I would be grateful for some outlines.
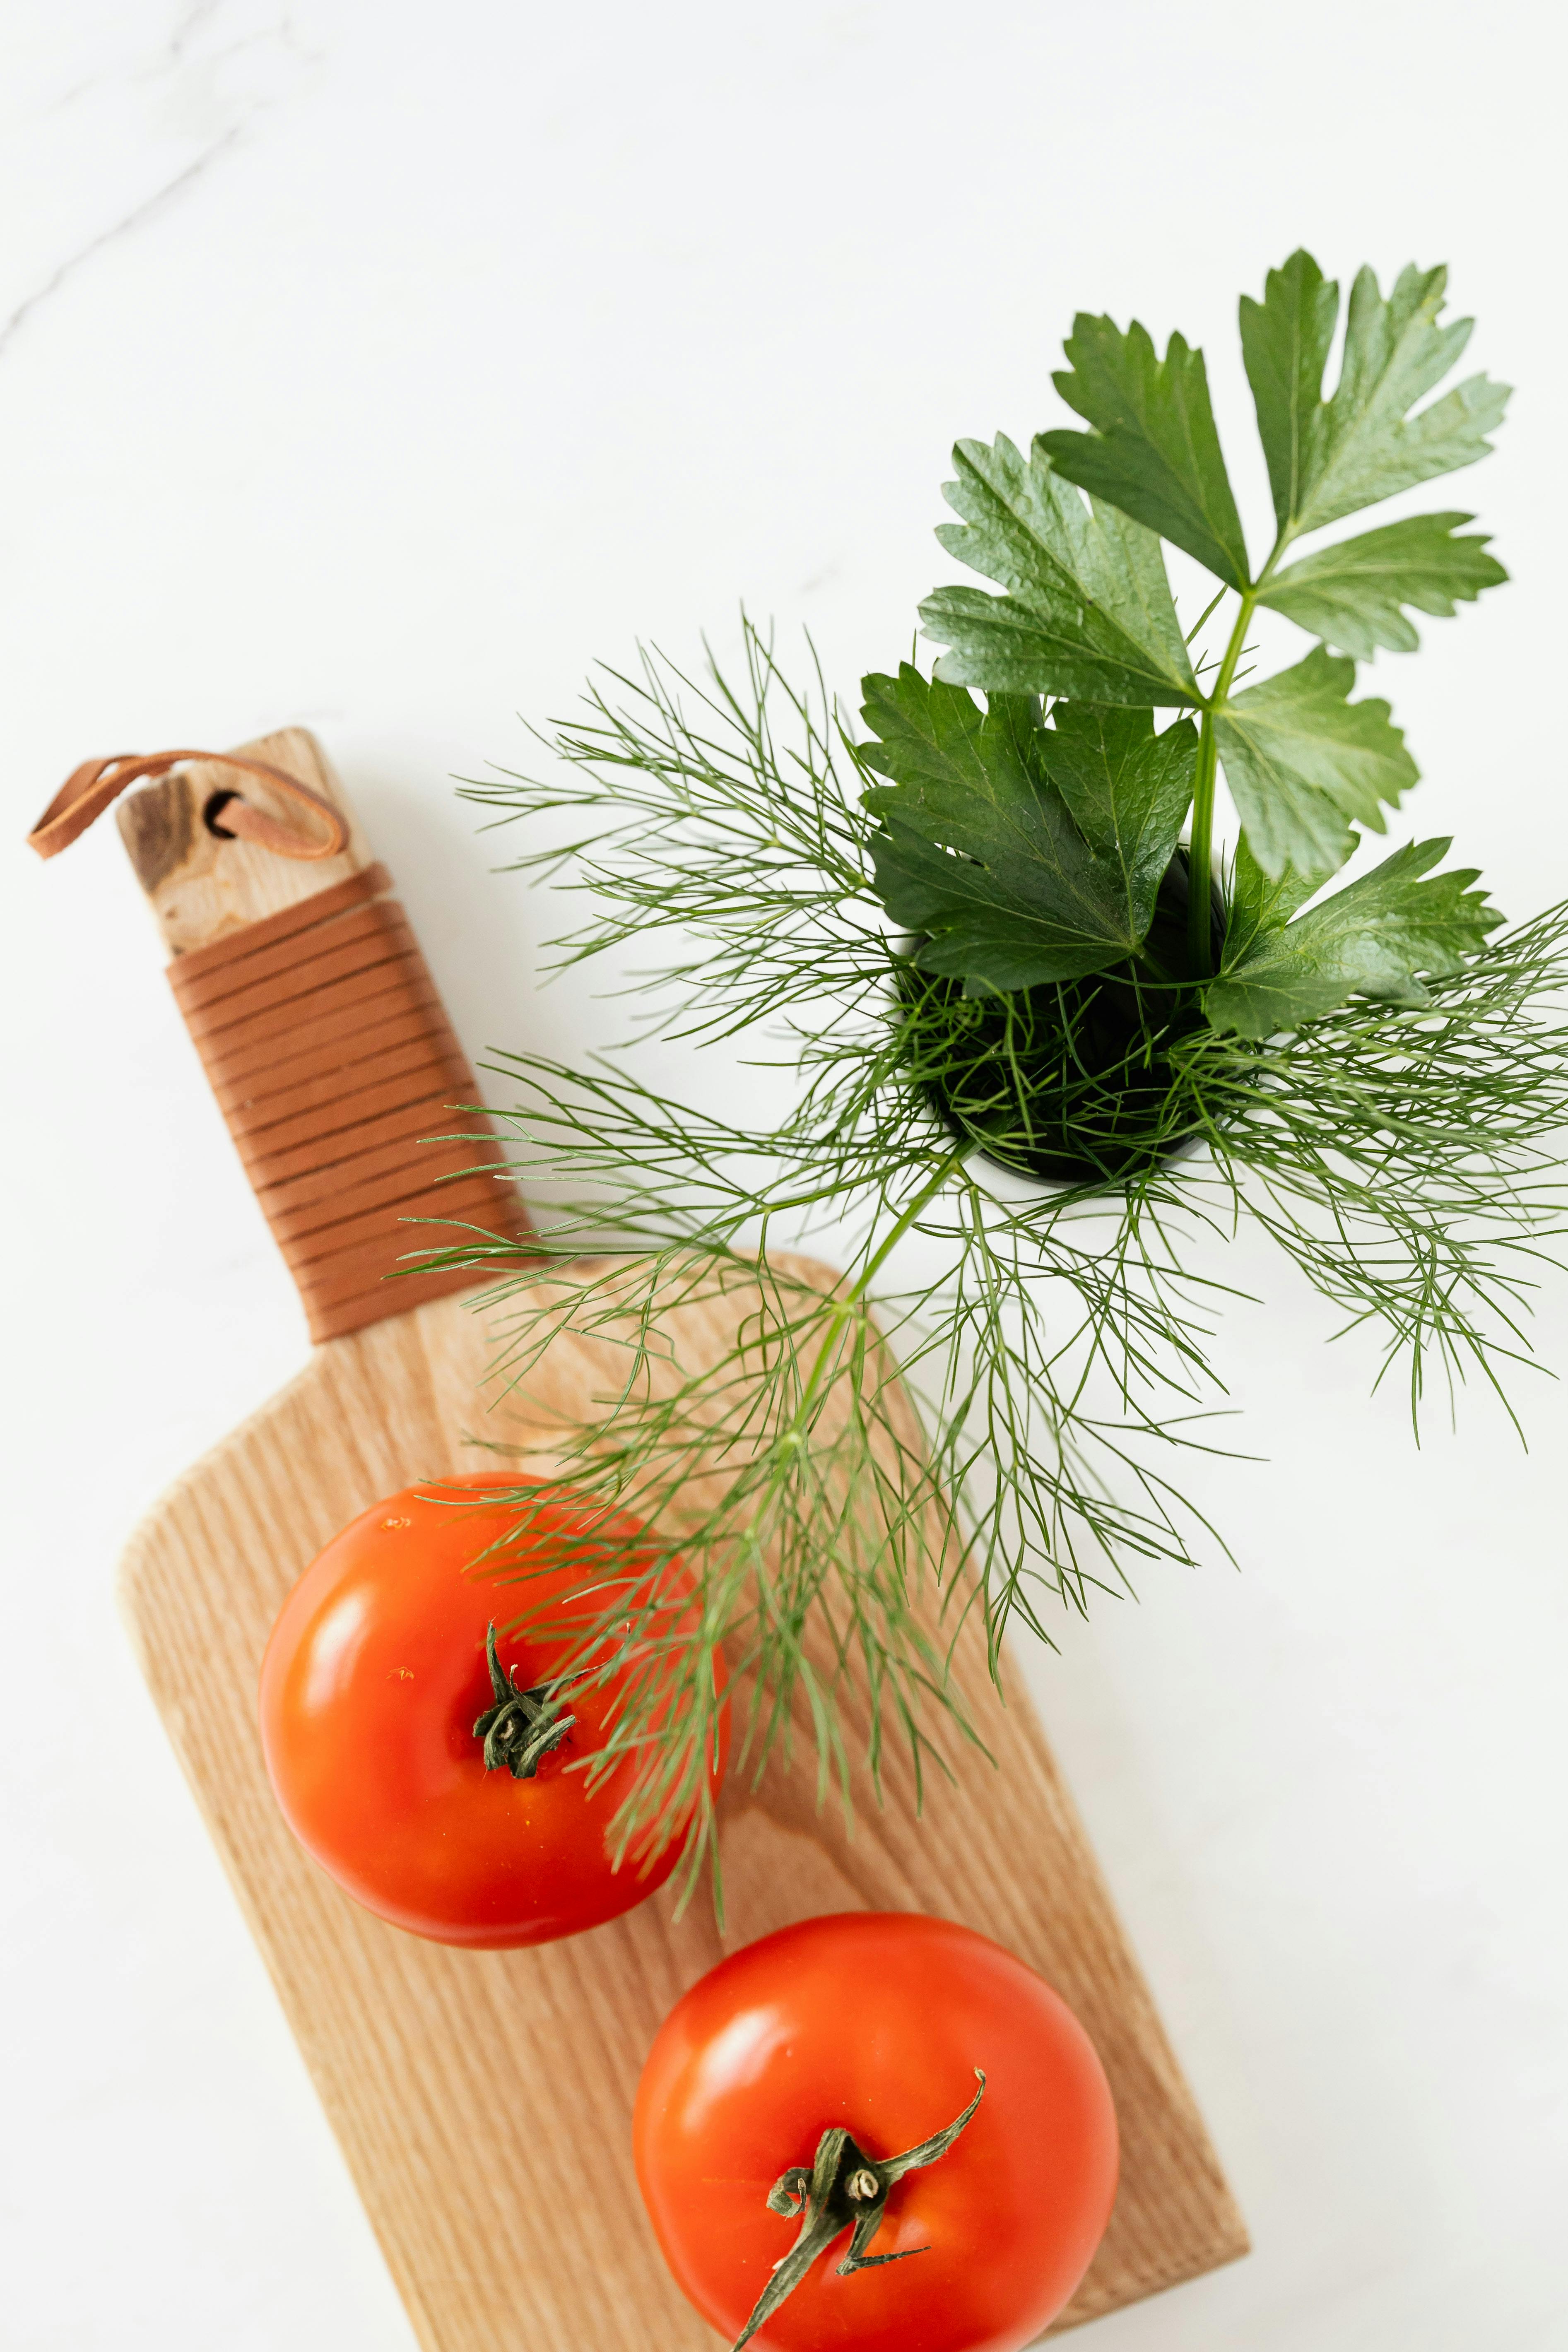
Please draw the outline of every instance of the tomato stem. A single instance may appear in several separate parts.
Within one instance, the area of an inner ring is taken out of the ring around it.
[[[739,2352],[806,2275],[815,2262],[847,2228],[852,2231],[849,2247],[836,2273],[846,2277],[863,2268],[885,2264],[930,2249],[910,2248],[879,2256],[867,2252],[884,2215],[889,2190],[908,2172],[930,2165],[946,2154],[975,2114],[986,2087],[984,2073],[974,2069],[980,2087],[961,2115],[950,2126],[902,2154],[882,2160],[867,2156],[846,2128],[837,2126],[822,2132],[811,2168],[792,2167],[776,2180],[766,2200],[769,2210],[787,2219],[802,2218],[801,2231],[791,2251],[779,2262],[731,2351]]]
[[[502,1667],[499,1659],[494,1622],[487,1629],[487,1657],[495,1703],[474,1722],[473,1736],[483,1740],[483,1759],[486,1770],[505,1767],[517,1779],[533,1778],[542,1759],[558,1747],[576,1720],[574,1716],[563,1716],[564,1680],[545,1682],[526,1689]]]

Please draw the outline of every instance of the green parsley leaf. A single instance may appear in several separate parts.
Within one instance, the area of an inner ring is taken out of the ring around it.
[[[1242,341],[1282,534],[1295,538],[1422,481],[1471,464],[1490,451],[1487,436],[1500,421],[1510,389],[1475,375],[1414,416],[1408,413],[1455,365],[1468,341],[1473,320],[1436,324],[1445,299],[1447,268],[1405,268],[1385,301],[1371,268],[1361,269],[1352,289],[1340,382],[1330,403],[1321,398],[1321,373],[1339,297],[1309,255],[1299,253],[1267,282],[1263,306],[1242,299]]]
[[[1190,796],[1198,739],[1189,721],[1155,737],[1150,712],[1058,709],[1053,727],[1040,727],[1032,698],[997,696],[984,714],[971,696],[902,665],[897,677],[868,677],[863,717],[879,740],[860,747],[865,764],[895,781],[865,797],[883,830],[873,841],[876,888],[896,923],[928,935],[914,959],[924,969],[964,978],[969,994],[1079,977],[1126,959],[1143,939]]]
[[[1198,750],[1198,731],[1190,720],[1179,722],[1156,736],[1149,710],[1121,710],[1067,702],[1057,704],[1040,746],[1047,773],[1098,860],[1119,873],[1130,939],[1140,941],[1149,928],[1162,878],[1170,864],[1192,797]]]
[[[1348,819],[1384,831],[1383,804],[1394,804],[1419,775],[1384,699],[1349,702],[1355,665],[1317,646],[1303,662],[1237,695],[1215,712],[1214,726],[1226,776],[1258,866],[1276,879],[1292,864],[1300,872],[1332,873],[1342,864],[1354,844]]]
[[[1420,640],[1402,608],[1406,605],[1440,616],[1452,616],[1456,599],[1473,601],[1485,588],[1507,582],[1506,569],[1486,551],[1489,533],[1457,538],[1452,533],[1475,518],[1464,512],[1443,512],[1413,518],[1353,538],[1304,558],[1273,579],[1258,599],[1350,655],[1369,659],[1380,646],[1396,651],[1415,651]]]
[[[1279,525],[1288,534],[1306,499],[1306,469],[1311,461],[1310,442],[1320,410],[1322,376],[1338,317],[1338,283],[1324,280],[1318,264],[1304,249],[1298,249],[1279,270],[1269,271],[1262,305],[1244,295],[1239,307],[1244,363],[1253,394]]]
[[[1281,929],[1267,930],[1206,991],[1205,1009],[1212,1026],[1259,1041],[1329,1012],[1357,993],[1417,1008],[1432,1002],[1417,975],[1453,974],[1504,919],[1472,885],[1479,878],[1475,869],[1458,869],[1423,880],[1452,845],[1444,837],[1402,847],[1373,871]]]
[[[1257,862],[1244,831],[1238,842],[1227,893],[1228,913],[1222,968],[1228,971],[1244,960],[1261,933],[1282,928],[1328,877],[1326,873],[1315,871],[1300,872],[1288,864],[1279,877],[1269,877]]]
[[[1073,366],[1052,378],[1063,399],[1095,429],[1090,434],[1057,430],[1039,437],[1058,472],[1180,546],[1238,592],[1250,579],[1244,536],[1214,421],[1203,353],[1173,333],[1163,362],[1158,361],[1151,337],[1136,320],[1123,335],[1110,318],[1079,313],[1064,350]]]
[[[937,590],[920,608],[926,633],[949,648],[936,673],[942,681],[997,692],[1041,693],[1125,706],[1180,706],[1198,701],[1198,690],[1176,617],[1157,537],[1124,516],[1096,502],[1087,510],[1078,491],[1056,474],[1037,442],[1028,460],[1003,436],[994,445],[962,440],[953,450],[958,478],[945,487],[945,496],[965,523],[940,527],[937,535],[951,554],[1011,592],[1002,598],[961,586]]]

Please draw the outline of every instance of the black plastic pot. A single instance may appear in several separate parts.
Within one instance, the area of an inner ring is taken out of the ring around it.
[[[1184,1118],[1170,1053],[1180,1039],[1205,1025],[1187,957],[1188,867],[1184,846],[1164,876],[1146,944],[1152,962],[1171,978],[1163,982],[1147,964],[1125,964],[1082,980],[1045,983],[1007,994],[963,998],[961,983],[910,971],[905,1003],[921,1004],[920,1030],[929,1035],[933,1014],[947,1012],[942,1054],[930,1055],[936,1074],[916,1080],[955,1137],[979,1144],[985,1157],[1000,1167],[1051,1185],[1113,1183],[1173,1158],[1193,1143],[1193,1123]],[[1212,885],[1212,930],[1216,962],[1227,918],[1218,885]]]

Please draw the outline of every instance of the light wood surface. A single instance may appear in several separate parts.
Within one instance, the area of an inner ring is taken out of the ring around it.
[[[347,848],[336,856],[305,862],[285,860],[258,845],[213,834],[202,819],[211,795],[243,783],[243,796],[267,814],[297,826],[298,811],[286,796],[255,776],[240,779],[225,767],[194,762],[126,798],[116,810],[118,828],[167,947],[173,954],[208,944],[349,877],[372,861],[363,829],[316,740],[306,729],[285,729],[238,749],[247,755],[277,766],[338,806],[350,823]]]
[[[642,2057],[671,2002],[725,1951],[793,1920],[843,1908],[918,1909],[969,1923],[1015,1950],[1062,1992],[1097,2042],[1115,2093],[1123,2148],[1122,2183],[1106,2241],[1058,2328],[1079,2324],[1245,2252],[1245,2229],[1027,1701],[997,1703],[978,1633],[962,1643],[957,1671],[994,1760],[956,1757],[954,1783],[929,1782],[923,1820],[900,1759],[886,1772],[882,1810],[861,1778],[853,1838],[837,1810],[817,1813],[810,1774],[771,1768],[760,1790],[731,1784],[721,1809],[729,1921],[722,1939],[700,1899],[678,1922],[668,1890],[607,1927],[551,1948],[510,1954],[458,1953],[402,1934],[358,1909],[296,1847],[269,1797],[254,1723],[260,1653],[285,1593],[316,1552],[352,1516],[403,1485],[492,1463],[476,1439],[539,1444],[552,1413],[573,1414],[614,1387],[615,1350],[563,1329],[522,1398],[484,1387],[494,1337],[470,1298],[448,1296],[319,1348],[298,1379],[182,1479],[137,1533],[122,1567],[121,1602],[142,1664],[287,2011],[421,2342],[432,2352],[489,2352],[512,2330],[542,2352],[697,2352],[718,2342],[668,2278],[643,2215],[631,2166],[628,2118]],[[157,909],[172,946],[196,946],[202,919],[228,928],[339,877],[298,867],[267,875],[265,905],[213,862],[197,873],[208,914],[166,894]],[[666,1316],[671,1379],[723,1353],[752,1297],[743,1282]],[[318,751],[279,758],[299,734],[248,747],[341,798]],[[207,859],[190,841],[160,878]],[[126,836],[146,845],[158,824],[131,815]]]

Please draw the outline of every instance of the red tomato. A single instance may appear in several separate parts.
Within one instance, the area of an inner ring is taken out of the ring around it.
[[[660,2245],[679,2284],[706,2319],[733,2342],[802,2228],[800,2177],[786,2216],[765,2201],[790,2168],[811,2168],[825,2130],[844,2126],[864,2157],[889,2159],[952,2126],[985,2080],[976,2112],[944,2154],[891,2183],[866,2254],[914,2257],[836,2274],[851,2244],[847,2221],[752,2340],[788,2352],[1016,2352],[1045,2329],[1077,2288],[1103,2232],[1117,2189],[1118,2139],[1110,2093],[1095,2050],[1069,2010],[1040,1978],[996,1944],[960,1925],[910,1914],[850,1914],[811,1920],[761,1939],[714,1969],[678,2002],[656,2039],[639,2085],[633,2133],[639,2181]],[[870,2196],[875,2176],[845,2170],[849,2193]]]
[[[643,1868],[629,1855],[618,1866],[605,1832],[636,1768],[622,1763],[589,1794],[580,1765],[603,1743],[625,1675],[600,1687],[573,1686],[557,1712],[575,1721],[527,1779],[487,1765],[474,1725],[496,1702],[487,1659],[487,1627],[555,1603],[551,1636],[500,1634],[498,1658],[519,1691],[547,1684],[569,1653],[573,1620],[586,1626],[604,1606],[606,1579],[599,1577],[590,1601],[563,1599],[584,1575],[566,1539],[589,1534],[625,1539],[625,1573],[649,1572],[635,1526],[562,1499],[542,1501],[521,1547],[509,1550],[502,1574],[528,1573],[521,1585],[464,1570],[519,1524],[515,1509],[454,1503],[453,1488],[495,1488],[494,1474],[398,1493],[364,1512],[330,1543],[296,1584],[276,1622],[261,1667],[260,1726],[267,1769],[285,1819],[308,1851],[357,1901],[403,1928],[447,1943],[490,1948],[549,1941],[595,1926],[638,1905],[670,1874],[683,1847],[682,1824]],[[683,1570],[665,1569],[659,1589],[678,1599],[692,1591]],[[532,1710],[512,1709],[527,1731]]]

